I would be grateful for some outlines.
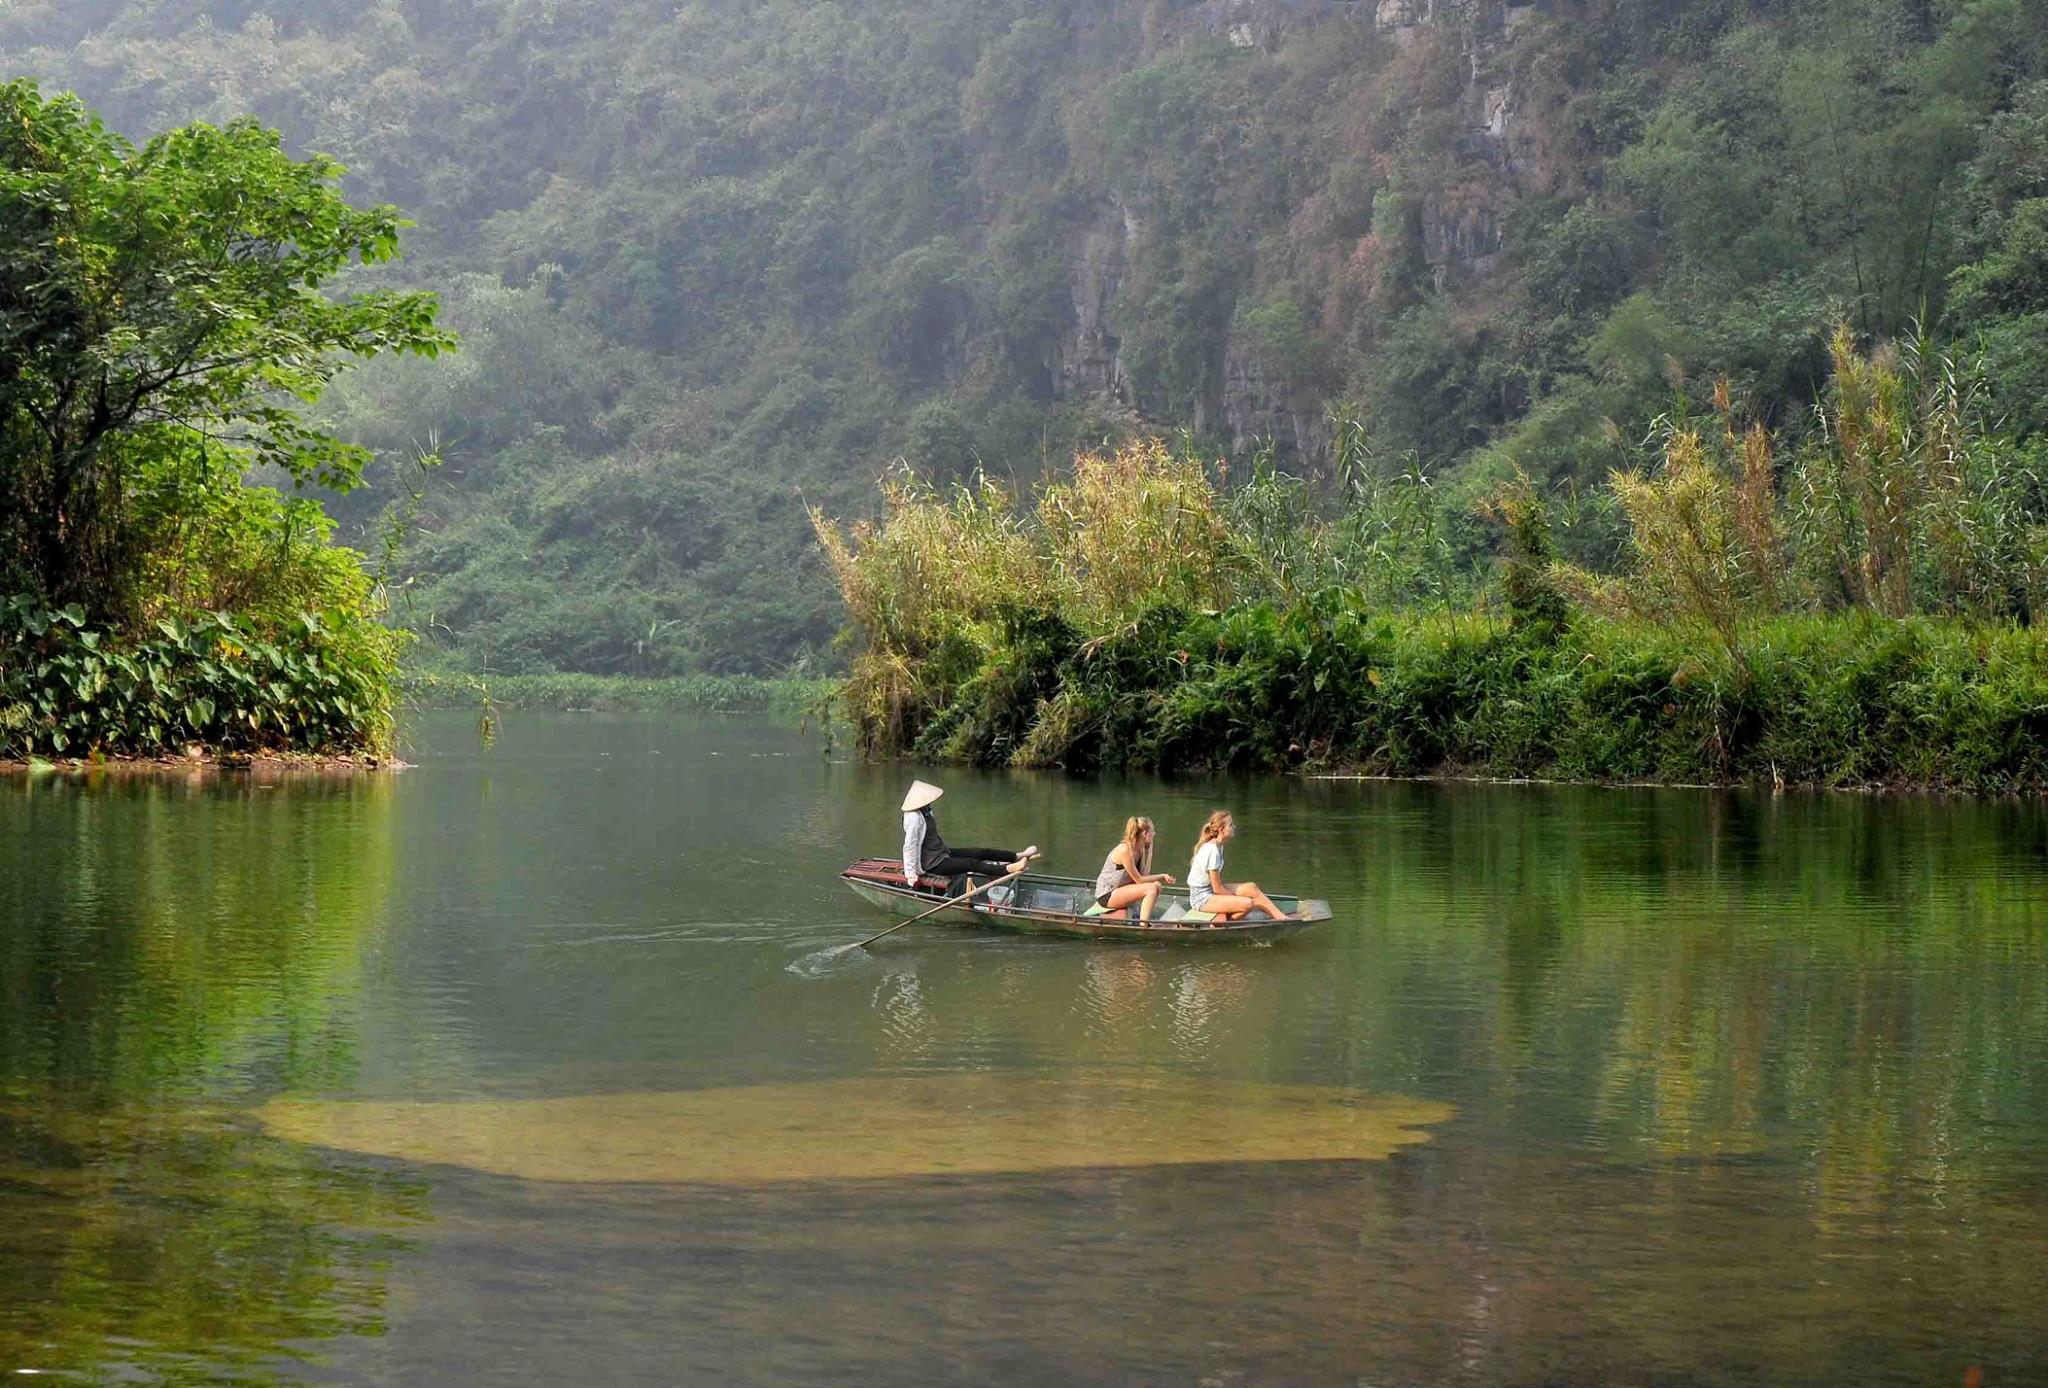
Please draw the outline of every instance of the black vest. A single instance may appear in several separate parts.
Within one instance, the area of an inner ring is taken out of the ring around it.
[[[918,811],[924,822],[924,835],[921,851],[922,860],[918,866],[920,873],[945,857],[949,851],[940,835],[933,812],[928,806]]]

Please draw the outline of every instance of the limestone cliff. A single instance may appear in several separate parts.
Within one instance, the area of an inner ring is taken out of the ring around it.
[[[1234,48],[1280,53],[1295,35],[1312,36],[1326,24],[1370,24],[1386,63],[1450,71],[1453,88],[1413,117],[1455,123],[1448,149],[1450,174],[1422,193],[1408,215],[1429,292],[1442,295],[1481,286],[1501,269],[1504,213],[1517,198],[1560,191],[1546,120],[1531,99],[1525,57],[1539,44],[1544,25],[1570,21],[1546,4],[1494,0],[1208,0],[1186,10],[1150,3],[1135,18],[1140,47],[1134,62],[1154,61],[1177,45],[1222,40]],[[1110,187],[1073,226],[1068,237],[1068,264],[1073,314],[1052,371],[1060,394],[1126,412],[1144,398],[1147,384],[1119,349],[1127,331],[1120,294],[1135,252],[1147,233],[1142,190]],[[1313,459],[1328,451],[1330,435],[1327,399],[1312,379],[1293,379],[1247,347],[1231,328],[1214,343],[1205,387],[1186,421],[1244,451],[1266,444]],[[1358,330],[1367,337],[1374,331],[1369,310]],[[1369,205],[1352,220],[1370,222]]]

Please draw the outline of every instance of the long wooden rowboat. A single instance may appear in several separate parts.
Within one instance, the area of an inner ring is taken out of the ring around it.
[[[1029,872],[963,904],[931,915],[934,923],[969,925],[1021,933],[1137,941],[1211,944],[1267,942],[1295,934],[1332,917],[1328,902],[1273,894],[1274,903],[1296,918],[1276,921],[1257,911],[1236,921],[1213,925],[1204,920],[1185,920],[1189,907],[1186,887],[1162,888],[1152,924],[1141,925],[1132,914],[1094,914],[1093,885],[1089,880]],[[910,918],[948,899],[948,882],[926,876],[906,883],[899,859],[867,859],[854,863],[839,874],[858,895],[895,915]]]

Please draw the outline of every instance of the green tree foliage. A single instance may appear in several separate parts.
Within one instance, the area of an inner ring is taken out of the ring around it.
[[[30,81],[0,86],[0,590],[0,755],[152,753],[194,742],[217,748],[343,752],[388,747],[399,635],[378,623],[378,602],[357,554],[330,544],[333,525],[316,501],[244,484],[244,472],[261,468],[293,485],[345,491],[359,482],[369,450],[317,428],[303,413],[346,362],[395,351],[433,356],[453,340],[436,327],[432,295],[383,288],[330,299],[319,286],[349,265],[390,260],[401,223],[392,208],[355,209],[339,194],[333,162],[288,158],[276,134],[249,120],[184,127],[132,146],[71,96],[45,99]]]
[[[292,161],[274,134],[252,121],[178,129],[136,149],[71,97],[44,99],[31,82],[0,86],[0,445],[7,460],[0,503],[0,574],[15,588],[119,622],[139,616],[143,568],[158,539],[149,522],[174,522],[184,509],[164,493],[207,488],[208,473],[224,471],[231,487],[243,466],[269,463],[293,478],[344,491],[359,478],[366,452],[308,426],[294,402],[312,401],[343,360],[398,349],[432,354],[449,341],[433,327],[434,300],[422,293],[374,291],[332,301],[315,288],[351,261],[377,262],[394,255],[399,219],[391,208],[356,211],[334,189],[340,169],[325,160]]]
[[[1546,496],[1561,553],[1580,562],[1620,553],[1619,529],[1577,510],[1690,382],[1725,378],[1773,430],[1807,433],[1830,371],[1825,332],[1846,318],[1865,349],[1914,329],[1986,363],[1996,412],[2022,432],[2041,428],[2039,147],[2048,28],[2025,0],[1810,0],[1433,6],[1427,23],[1383,30],[1376,5],[1255,5],[1247,43],[1205,7],[954,0],[430,4],[104,0],[0,13],[0,49],[16,67],[81,90],[130,132],[254,111],[296,147],[334,150],[364,196],[413,208],[423,225],[405,269],[378,268],[374,284],[454,283],[448,314],[478,348],[454,374],[381,367],[333,404],[332,429],[378,450],[372,493],[340,510],[357,527],[403,490],[415,447],[441,442],[447,462],[403,557],[412,609],[456,661],[521,671],[771,672],[826,647],[837,608],[803,516],[805,499],[848,514],[899,455],[959,479],[964,459],[1021,480],[1111,434],[1190,429],[1248,480],[1262,447],[1327,502],[1348,497],[1323,439],[1238,437],[1341,402],[1386,468],[1473,501],[1519,467]],[[1455,549],[1466,578],[1492,573],[1501,538],[1458,510]]]
[[[2048,81],[2036,81],[2020,90],[2010,108],[1994,116],[1985,127],[1982,146],[1962,177],[1969,211],[1967,250],[1970,257],[1954,268],[1949,281],[1953,318],[1965,341],[1984,356],[1984,378],[2009,426],[2025,437],[2048,431]]]

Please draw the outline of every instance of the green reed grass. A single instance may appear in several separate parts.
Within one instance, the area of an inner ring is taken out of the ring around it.
[[[1335,507],[1264,461],[1236,491],[1224,491],[1195,459],[1153,441],[1078,459],[1073,472],[1020,499],[983,480],[945,495],[903,477],[888,483],[884,518],[849,532],[813,515],[851,615],[852,669],[839,694],[865,752],[984,764],[1181,770],[1346,767],[1401,776],[1458,772],[1584,780],[1954,787],[1985,791],[2048,789],[2048,645],[2036,633],[2044,509],[2028,450],[1985,428],[1964,371],[1913,343],[1864,355],[1844,333],[1833,340],[1836,376],[1811,434],[1788,447],[1739,415],[1724,384],[1706,415],[1665,420],[1654,464],[1612,478],[1630,542],[1619,569],[1603,573],[1558,562],[1547,500],[1523,478],[1496,489],[1476,509],[1498,534],[1497,553],[1458,577],[1446,536],[1472,527],[1419,472],[1388,478],[1348,461]]]

